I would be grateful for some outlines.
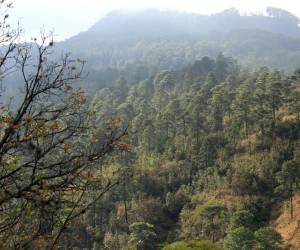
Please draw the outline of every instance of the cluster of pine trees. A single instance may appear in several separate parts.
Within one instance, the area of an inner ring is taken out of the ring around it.
[[[52,35],[41,34],[41,40],[33,39],[31,43],[18,43],[22,40],[20,27],[14,28],[8,24],[8,12],[14,6],[6,0],[0,0],[0,31],[0,220],[0,249],[145,250],[282,250],[291,248],[276,229],[274,222],[284,210],[289,213],[290,222],[296,219],[295,200],[299,191],[300,173],[300,69],[289,75],[277,70],[264,67],[254,71],[241,69],[235,60],[220,54],[214,60],[208,57],[196,60],[201,54],[214,55],[220,50],[228,54],[238,54],[245,64],[280,66],[286,61],[288,70],[299,61],[299,19],[287,12],[274,8],[268,8],[268,16],[240,16],[234,8],[211,17],[183,15],[178,23],[178,15],[149,12],[145,20],[138,17],[127,23],[128,17],[116,17],[128,27],[115,25],[116,30],[110,28],[113,15],[81,36],[60,44],[61,48],[74,43],[72,48],[90,56],[88,67],[92,74],[87,80],[88,95],[80,88],[85,61],[71,59],[69,53],[56,60]],[[296,36],[291,38],[256,30],[229,31],[220,36],[214,34],[214,26],[226,19],[235,28],[243,28],[245,24],[254,22],[254,27],[272,24],[271,31]],[[213,32],[198,44],[196,35],[185,41],[178,39],[186,34],[198,34],[200,23]],[[106,34],[109,40],[95,40],[87,34]],[[135,20],[144,20],[144,24],[137,28]],[[145,30],[149,41],[141,41]],[[278,26],[291,27],[284,32]],[[109,45],[102,50],[96,48],[104,44]],[[223,37],[233,37],[226,44]],[[255,52],[249,51],[248,44],[255,48]],[[89,39],[93,40],[92,46],[86,46]],[[186,29],[188,22],[193,29]],[[164,37],[166,29],[170,35]],[[97,28],[105,33],[97,33]]]
[[[112,250],[125,249],[226,249],[230,250],[247,249],[282,249],[282,237],[273,227],[272,223],[279,215],[281,207],[289,210],[291,218],[293,218],[293,198],[298,189],[300,177],[299,165],[300,161],[300,70],[288,77],[279,71],[262,68],[255,72],[242,71],[232,58],[226,58],[221,54],[214,60],[206,57],[180,71],[162,71],[158,74],[137,84],[130,84],[123,77],[110,87],[98,90],[93,97],[91,105],[100,126],[105,117],[114,117],[130,124],[130,132],[126,140],[125,152],[105,160],[112,172],[118,168],[119,185],[109,193],[79,220],[75,222],[64,238],[62,245],[70,244],[71,237],[73,249],[108,249]]]

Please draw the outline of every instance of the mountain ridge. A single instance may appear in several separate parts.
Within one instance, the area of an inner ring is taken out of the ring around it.
[[[137,82],[157,73],[161,70],[175,70],[180,69],[206,56],[215,58],[220,52],[227,56],[235,58],[245,67],[255,69],[265,66],[293,72],[300,64],[300,35],[299,18],[286,11],[269,7],[266,15],[253,15],[243,16],[235,9],[229,9],[215,15],[204,15],[173,11],[162,11],[153,9],[130,13],[117,11],[110,13],[95,24],[87,31],[81,33],[63,42],[58,43],[58,48],[70,52],[75,56],[87,61],[90,74],[88,81],[94,86],[104,86],[117,79],[123,77],[132,82]]]
[[[197,35],[213,31],[217,31],[221,30],[225,31],[245,29],[260,29],[286,35],[294,36],[300,38],[299,18],[286,11],[277,9],[272,7],[268,7],[268,15],[241,15],[237,9],[231,8],[215,14],[209,15],[205,15],[193,13],[168,10],[164,11],[156,9],[148,9],[141,11],[134,12],[118,11],[111,12],[91,27],[88,31],[101,33],[108,26],[117,25],[122,28],[125,26],[130,25],[141,26],[143,31],[145,26],[140,24],[148,24],[159,23],[161,28],[167,27],[179,30],[185,34],[190,34]],[[281,14],[274,15],[274,9]],[[198,32],[195,33],[195,27],[198,27]],[[120,32],[125,32],[124,29],[120,29]],[[141,23],[136,23],[137,20]]]

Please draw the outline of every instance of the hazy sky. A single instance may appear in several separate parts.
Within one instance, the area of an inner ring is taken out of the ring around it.
[[[116,9],[143,9],[149,7],[154,7],[164,9],[178,9],[183,11],[194,12],[204,14],[210,14],[218,12],[231,7],[235,7],[242,11],[261,12],[268,6],[279,7],[287,10],[300,17],[300,0],[14,0],[14,4],[15,8],[12,12],[14,21],[19,19],[28,36],[36,36],[39,32],[40,28],[44,26],[46,30],[53,30],[57,35],[56,39],[60,40],[71,36],[87,29],[109,11]]]

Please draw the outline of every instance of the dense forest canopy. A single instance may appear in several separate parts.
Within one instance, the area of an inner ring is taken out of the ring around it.
[[[287,201],[289,217],[287,222],[295,220],[293,196],[298,192],[300,174],[299,167],[299,135],[300,130],[299,101],[299,70],[288,76],[277,70],[262,68],[252,73],[240,69],[235,61],[220,54],[215,60],[206,57],[180,71],[172,71],[164,70],[152,77],[133,85],[125,79],[120,79],[109,87],[100,89],[94,96],[91,104],[100,122],[102,117],[116,116],[132,124],[128,142],[132,147],[127,153],[110,161],[112,169],[118,166],[123,169],[122,184],[105,197],[105,203],[100,203],[81,220],[76,222],[76,233],[80,235],[81,240],[73,242],[77,248],[110,249],[157,249],[160,245],[165,249],[262,249],[282,249],[282,236],[275,230],[274,221],[280,214],[280,208]],[[65,239],[71,238],[71,232]]]
[[[300,68],[300,31],[298,18],[286,11],[269,7],[265,15],[242,15],[234,8],[211,16],[167,11],[150,10],[130,13],[112,12],[87,31],[57,45],[51,36],[42,34],[42,41],[34,39],[31,43],[20,43],[20,30],[7,25],[9,16],[5,14],[0,20],[0,78],[1,82],[0,123],[0,249],[133,250],[271,250],[300,249],[300,199]],[[60,49],[72,51],[71,55],[57,56]],[[0,0],[0,6],[8,12],[12,6]]]

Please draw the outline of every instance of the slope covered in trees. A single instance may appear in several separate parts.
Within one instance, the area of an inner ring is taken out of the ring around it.
[[[121,169],[120,184],[79,221],[66,237],[66,244],[75,234],[81,239],[73,242],[73,247],[100,249],[157,249],[160,245],[165,249],[277,249],[281,249],[284,243],[281,236],[273,226],[281,210],[285,210],[291,220],[296,220],[298,215],[294,213],[294,196],[297,192],[300,176],[299,166],[300,160],[300,120],[299,116],[300,80],[299,70],[289,77],[278,71],[262,68],[255,72],[251,73],[239,69],[234,61],[220,54],[215,61],[206,57],[181,71],[163,71],[148,79],[133,85],[121,78],[108,88],[102,88],[95,95],[91,104],[100,125],[102,117],[118,117],[131,124],[126,152],[108,161],[111,169]]]
[[[88,77],[80,80],[86,61],[71,59],[68,53],[56,62],[51,37],[43,36],[40,44],[36,39],[30,44],[18,44],[20,31],[7,24],[7,14],[0,21],[0,44],[2,44],[0,70],[2,88],[0,114],[0,249],[18,249],[167,250],[257,250],[299,249],[299,241],[288,237],[286,230],[298,236],[299,230],[291,221],[299,222],[299,201],[300,161],[300,69],[291,74],[267,67],[251,70],[239,66],[235,59],[218,52],[219,48],[227,54],[237,54],[243,64],[281,67],[285,59],[289,69],[298,64],[298,19],[287,12],[270,7],[267,16],[240,16],[234,9],[218,15],[207,16],[149,11],[131,16],[113,13],[86,33],[60,44],[58,48],[67,46],[85,59],[90,59],[87,63]],[[76,88],[79,80],[88,82],[93,89],[87,97],[81,88]],[[0,6],[8,9],[12,6],[3,0]],[[15,104],[10,100],[13,96],[19,100]],[[16,95],[16,86],[21,88]],[[258,25],[265,30],[257,30]],[[18,84],[9,86],[12,81]]]
[[[283,238],[286,243],[286,245],[293,249],[297,249],[297,248],[300,244],[300,232],[299,228],[300,212],[300,206],[299,195],[295,195],[294,200],[294,205],[295,203],[294,210],[294,217],[292,220],[291,218],[288,210],[284,211],[283,212],[275,222],[274,224],[276,228],[277,231],[281,234]]]

